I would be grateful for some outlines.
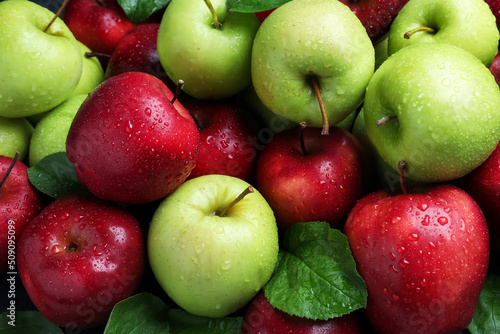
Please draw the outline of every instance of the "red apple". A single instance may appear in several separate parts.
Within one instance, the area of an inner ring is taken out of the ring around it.
[[[64,21],[75,37],[78,40],[88,47],[92,51],[110,55],[124,36],[137,25],[130,21],[125,13],[116,0],[70,0],[66,6],[63,18]]]
[[[312,320],[290,315],[273,307],[266,298],[262,290],[256,296],[246,310],[239,331],[240,334],[256,334],[260,333],[267,334],[295,333],[300,334],[355,334],[370,333],[365,319],[357,313],[351,313],[337,318],[333,318],[329,320]]]
[[[267,10],[258,12],[255,13],[255,14],[261,23],[275,10],[275,8]]]
[[[199,100],[192,100],[185,103],[185,107],[197,121],[199,126],[201,142],[200,152],[194,168],[190,174],[189,178],[210,174],[220,174],[232,176],[251,182],[254,176],[258,152],[254,141],[257,127],[240,106],[228,100],[215,101]]]
[[[498,85],[500,86],[500,52],[498,52],[489,68],[490,71],[494,77]]]
[[[489,229],[492,250],[498,255],[500,255],[500,224],[497,222],[500,215],[500,142],[491,155],[480,166],[464,177],[464,181],[462,186],[477,202],[484,213]]]
[[[124,209],[93,197],[70,195],[51,202],[25,229],[19,241],[17,251],[18,272],[29,297],[38,310],[49,320],[60,326],[68,328],[88,328],[98,326],[106,322],[113,307],[117,302],[132,295],[140,282],[145,264],[145,247],[143,234],[136,218]]]
[[[43,195],[30,183],[27,172],[27,166],[23,163],[11,157],[0,155],[0,272],[15,271],[15,247],[24,229],[35,217],[41,211],[43,204]]]
[[[349,132],[341,128],[333,127],[329,135],[321,135],[321,129],[309,127],[302,129],[303,137],[299,126],[277,134],[271,142],[263,149],[258,158],[256,175],[257,181],[257,187],[269,203],[277,218],[278,227],[282,230],[297,222],[318,221],[328,221],[332,227],[339,228],[344,222],[349,212],[359,198],[364,194],[366,183],[366,157],[361,145],[357,139]]]
[[[177,99],[172,105],[174,95],[161,80],[151,75],[143,72],[126,72],[108,79],[92,92],[79,109],[73,121],[68,134],[66,144],[68,157],[75,167],[78,178],[94,195],[107,200],[132,204],[146,203],[161,199],[170,193],[186,179],[194,167],[199,152],[200,142],[199,132],[196,124],[188,112]]]
[[[407,193],[393,193],[388,190],[379,190],[363,197],[352,210],[346,222],[344,231],[347,236],[359,273],[367,284],[368,298],[365,314],[375,329],[384,334],[401,333],[455,333],[463,330],[470,324],[488,270],[489,250],[488,230],[483,213],[473,198],[460,188],[449,184],[441,184],[413,190]]]
[[[362,23],[371,39],[376,42],[388,32],[392,23],[399,12],[402,8],[409,0],[338,0],[350,8]]]

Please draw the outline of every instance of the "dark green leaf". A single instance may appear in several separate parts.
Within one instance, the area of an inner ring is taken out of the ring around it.
[[[312,319],[320,319],[325,320],[350,313],[355,310],[366,306],[367,294],[366,284],[356,270],[356,265],[349,247],[347,237],[337,229],[333,229],[325,222],[296,223],[286,231],[283,246],[284,254],[280,259],[277,269],[270,281],[264,289],[267,298],[273,306],[289,314]]]
[[[477,305],[473,319],[468,328],[472,334],[500,334],[500,276],[492,275],[487,277]]]
[[[107,334],[151,334],[156,333],[167,334],[171,332],[169,327],[168,318],[169,307],[159,298],[148,292],[144,292],[133,296],[117,303],[114,307],[108,320],[104,333]]]
[[[276,8],[290,1],[291,0],[227,0],[227,4],[230,9],[230,11],[239,12],[252,13],[259,12]]]
[[[34,166],[30,167],[27,171],[30,182],[40,191],[54,198],[58,198],[70,194],[87,194],[89,193],[88,189],[79,182],[74,167],[69,160],[65,152],[58,152],[45,157]]]
[[[169,320],[171,331],[171,333],[180,334],[238,334],[239,327],[243,318],[237,317],[230,317],[214,319],[196,316],[179,309],[171,309],[169,313]]]
[[[38,311],[18,311],[11,315],[9,310],[1,314],[0,329],[0,333],[5,334],[20,334],[33,333],[56,334],[62,334],[63,332],[59,326],[49,321]]]
[[[162,9],[166,7],[171,0],[118,0],[118,2],[125,12],[130,21],[137,23],[141,22],[145,20],[150,17],[153,13]]]

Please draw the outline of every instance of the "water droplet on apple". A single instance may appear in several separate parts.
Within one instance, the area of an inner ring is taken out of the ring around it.
[[[430,224],[430,217],[429,215],[425,215],[424,219],[421,222],[422,225],[427,226]]]
[[[225,271],[230,269],[232,265],[231,260],[225,260],[221,265],[221,269]]]
[[[218,309],[216,310],[221,309],[222,305],[221,307],[221,304],[216,304],[215,307],[215,309]]]
[[[403,259],[399,261],[399,266],[402,268],[404,268],[408,266],[409,265],[409,261],[405,259]]]
[[[443,86],[448,87],[451,85],[451,80],[448,78],[443,78],[441,82]]]
[[[394,265],[390,265],[389,268],[389,270],[395,273],[399,273],[399,272]]]
[[[417,205],[417,206],[421,211],[425,211],[428,207],[428,204],[423,202],[422,202]]]
[[[224,228],[222,227],[224,226],[218,225],[214,228],[214,231],[218,234],[220,234],[224,233]]]
[[[417,241],[419,239],[419,235],[417,233],[414,233],[410,234],[408,238],[412,241]]]
[[[439,224],[443,226],[447,224],[448,223],[448,219],[447,218],[442,216],[443,217],[439,217],[437,220]]]

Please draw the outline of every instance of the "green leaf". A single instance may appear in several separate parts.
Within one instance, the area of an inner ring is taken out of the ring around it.
[[[259,12],[276,8],[290,1],[291,0],[227,0],[227,5],[230,9],[230,11],[237,12],[252,13]]]
[[[471,323],[468,328],[472,334],[482,334],[486,333],[491,334],[500,334],[500,276],[495,275],[491,275],[487,277],[484,285]]]
[[[107,322],[104,333],[107,334],[146,334],[159,333],[166,334],[170,333],[169,323],[167,318],[169,307],[159,298],[148,292],[144,292],[130,297],[117,303],[114,307]]]
[[[0,333],[5,334],[18,334],[33,333],[56,334],[62,334],[63,332],[59,326],[49,321],[38,311],[18,311],[11,315],[10,311],[6,311],[1,314],[0,329]]]
[[[339,230],[330,228],[329,224],[324,222],[295,223],[286,231],[283,244],[284,255],[280,259],[276,272],[264,289],[266,297],[273,306],[289,314],[316,320],[320,319],[325,320],[350,313],[355,310],[366,306],[367,296],[367,288],[365,282],[357,272],[355,262],[349,247],[347,237]]]
[[[70,194],[87,194],[89,193],[88,189],[79,182],[74,167],[69,160],[65,152],[58,152],[45,157],[34,166],[30,167],[27,171],[30,182],[39,190],[43,193],[48,195],[54,198],[58,198]]]
[[[217,318],[217,319],[201,317],[193,315],[185,311],[178,309],[171,309],[168,316],[171,330],[171,333],[180,334],[238,334],[239,328],[242,321],[242,317],[235,317]]]
[[[137,23],[141,22],[145,20],[150,17],[153,13],[162,9],[166,7],[171,0],[118,0],[119,5],[120,5],[126,14],[130,21]]]

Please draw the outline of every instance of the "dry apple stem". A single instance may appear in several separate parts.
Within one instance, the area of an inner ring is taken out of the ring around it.
[[[435,30],[429,27],[419,27],[417,28],[416,28],[406,32],[404,35],[405,40],[406,39],[409,39],[413,34],[417,32],[424,31],[428,32],[432,34],[435,34]]]
[[[316,75],[311,78],[316,97],[317,97],[320,108],[322,114],[323,122],[323,126],[321,134],[324,135],[328,135],[329,133],[329,125],[327,116],[324,104],[322,98],[320,90],[318,81]]]
[[[53,23],[60,15],[62,11],[67,4],[69,0],[64,0],[64,1],[60,7],[57,12],[52,19],[45,28],[43,32],[47,32],[47,31]]]
[[[238,195],[238,197],[234,200],[222,211],[221,212],[217,212],[216,214],[221,217],[224,217],[229,210],[236,204],[241,200],[247,195],[254,192],[254,188],[250,185],[244,191]]]
[[[220,29],[221,27],[221,25],[218,20],[216,12],[210,0],[204,0],[211,13],[213,17],[214,23],[213,21],[214,26],[216,29]]]
[[[2,187],[10,173],[14,167],[14,166],[18,159],[20,153],[18,152],[16,152],[15,156],[14,156],[12,161],[4,176],[3,177],[0,181],[0,188]]]

